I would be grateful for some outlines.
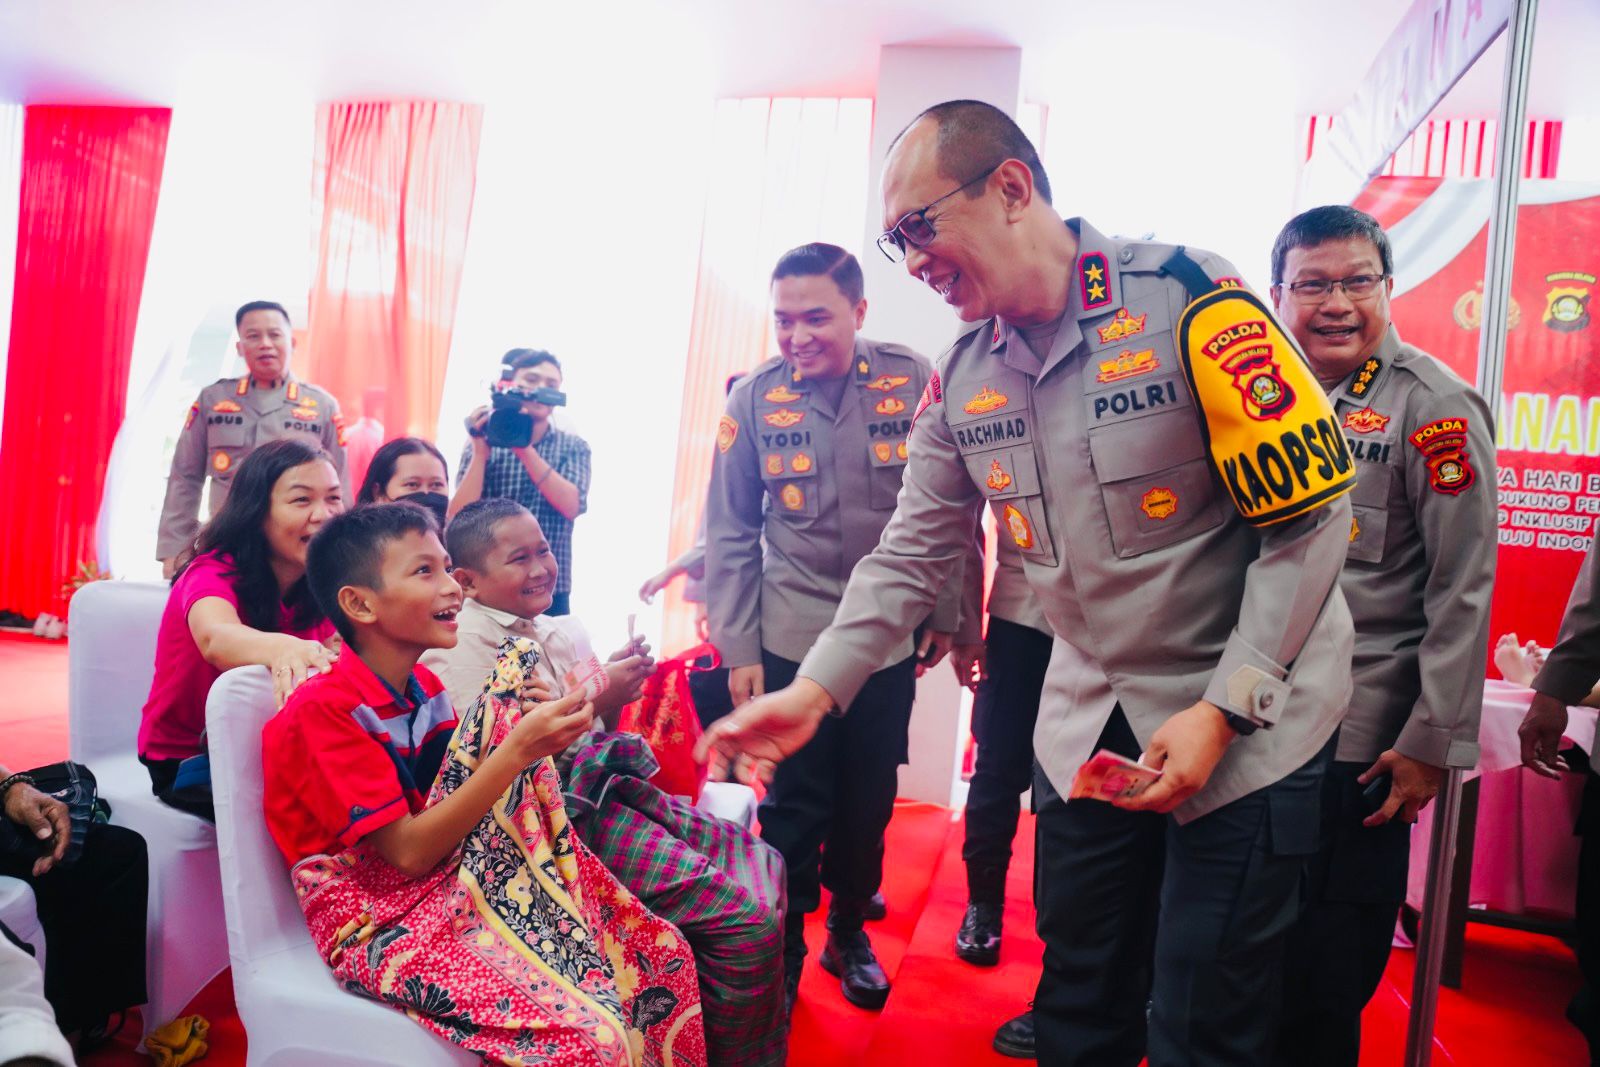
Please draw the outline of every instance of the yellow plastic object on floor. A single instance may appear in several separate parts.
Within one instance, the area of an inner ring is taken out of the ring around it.
[[[154,1060],[156,1067],[183,1067],[204,1057],[210,1049],[206,1040],[210,1026],[209,1022],[199,1014],[176,1019],[159,1027],[146,1037],[146,1049]]]

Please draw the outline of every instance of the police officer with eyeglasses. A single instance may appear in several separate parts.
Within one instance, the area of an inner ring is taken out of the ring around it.
[[[1277,1029],[1284,942],[1295,915],[1306,858],[1315,851],[1321,782],[1350,687],[1351,624],[1337,581],[1348,541],[1353,465],[1326,398],[1274,316],[1222,259],[1198,250],[1107,237],[1081,218],[1062,222],[1034,148],[1005,113],[980,102],[954,101],[929,109],[895,139],[884,172],[884,250],[945,299],[970,326],[941,359],[917,409],[899,506],[874,551],[856,566],[833,624],[816,640],[790,688],[755,699],[708,730],[702,746],[768,767],[792,754],[830,713],[847,706],[867,675],[958,569],[983,505],[1016,550],[1055,638],[1034,736],[1038,929],[1046,950],[1033,1013],[1007,1024],[996,1047],[1055,1065],[1211,1065],[1267,1064]],[[1138,795],[1069,799],[1079,769],[1099,750],[1161,770],[1161,778]]]
[[[1354,690],[1324,786],[1321,843],[1308,879],[1306,908],[1292,936],[1277,1064],[1352,1067],[1359,1061],[1361,1013],[1382,979],[1407,882],[1411,825],[1437,792],[1447,769],[1475,765],[1497,541],[1497,485],[1492,425],[1484,399],[1439,360],[1402,341],[1389,316],[1394,267],[1388,238],[1374,218],[1350,206],[1315,207],[1289,221],[1272,251],[1273,299],[1332,401],[1357,469],[1346,563],[1339,581],[1355,625]]]

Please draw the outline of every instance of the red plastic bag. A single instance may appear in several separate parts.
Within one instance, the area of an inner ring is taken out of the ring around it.
[[[707,776],[707,767],[694,759],[694,749],[702,733],[695,710],[688,680],[689,671],[713,669],[720,665],[720,656],[710,644],[703,644],[657,664],[650,677],[645,680],[640,699],[623,707],[618,729],[640,734],[646,741],[661,767],[650,781],[665,792],[697,801]],[[711,660],[709,666],[694,666],[693,661],[708,656]]]

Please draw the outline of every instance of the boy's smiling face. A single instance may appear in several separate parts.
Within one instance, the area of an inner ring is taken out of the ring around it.
[[[531,514],[523,513],[501,519],[494,527],[494,542],[478,568],[461,566],[457,571],[466,594],[486,607],[531,619],[545,612],[551,604],[560,568],[537,521]]]
[[[457,644],[457,614],[462,601],[462,588],[451,575],[448,556],[436,533],[430,531],[410,531],[384,545],[379,587],[359,590],[372,614],[374,624],[389,641],[418,649],[451,648]]]

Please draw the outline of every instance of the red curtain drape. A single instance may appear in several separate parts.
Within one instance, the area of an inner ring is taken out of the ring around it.
[[[112,445],[124,414],[131,351],[160,186],[171,112],[164,108],[37,105],[26,108],[15,275],[3,433],[0,439],[0,498],[6,519],[0,523],[0,607],[31,615],[64,610],[64,584],[82,563],[94,563],[95,524]]]
[[[380,418],[387,438],[410,434],[434,437],[474,194],[482,111],[479,105],[426,101],[328,103],[319,106],[313,198],[315,268],[310,296],[306,351],[297,354],[298,374],[334,392],[349,423],[364,411],[363,394],[373,386],[385,389]]]

